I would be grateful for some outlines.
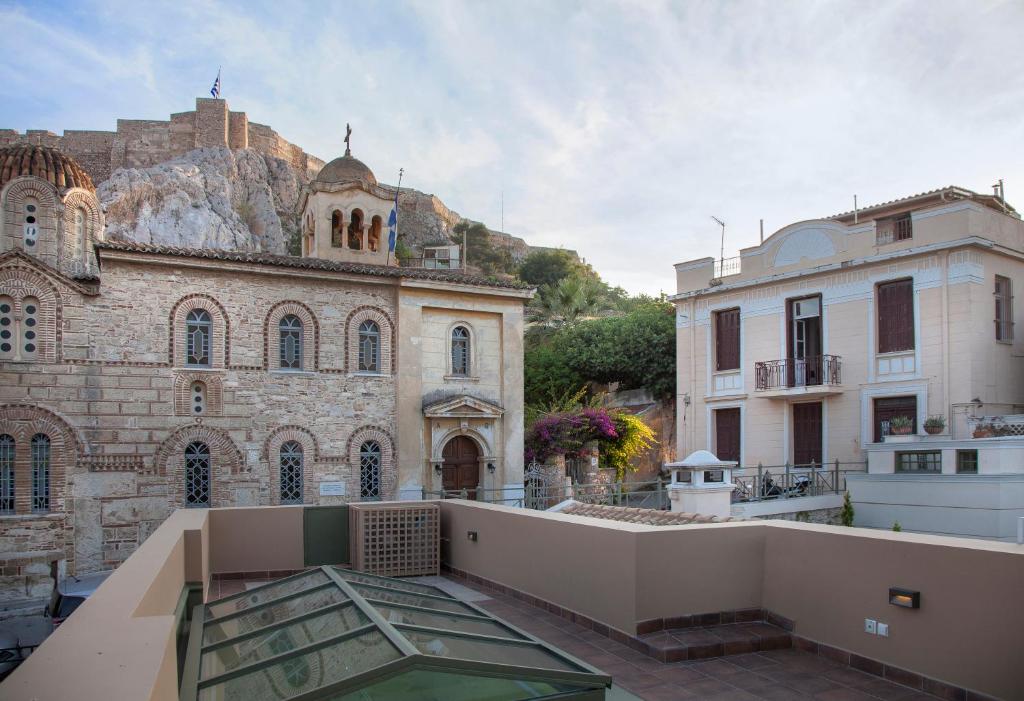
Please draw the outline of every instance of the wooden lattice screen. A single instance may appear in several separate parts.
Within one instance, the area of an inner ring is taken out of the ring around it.
[[[352,563],[354,569],[383,576],[439,575],[440,551],[440,510],[437,504],[418,502],[370,503],[364,502],[350,505],[350,522],[352,537]]]

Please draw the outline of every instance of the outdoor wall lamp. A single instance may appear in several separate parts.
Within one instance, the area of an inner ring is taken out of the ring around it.
[[[442,467],[441,463],[434,463],[434,470],[437,475],[441,475],[442,473]]]
[[[889,589],[889,603],[895,606],[906,608],[916,609],[920,608],[920,592],[907,589],[893,587]]]
[[[488,471],[493,474],[495,472],[496,468],[495,464],[493,463],[488,463],[487,466]]]

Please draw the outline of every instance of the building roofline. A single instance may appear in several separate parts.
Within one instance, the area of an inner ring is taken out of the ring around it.
[[[980,194],[969,189],[954,185],[947,186],[864,207],[824,217],[824,219],[842,220],[858,216],[869,215],[873,212],[908,205],[918,200],[927,199],[933,199],[939,196],[943,199],[945,195],[951,195],[959,199],[970,199],[1007,214],[1017,215],[1016,209],[1004,201],[993,195]]]
[[[534,288],[518,281],[506,281],[455,272],[324,260],[316,258],[214,249],[192,249],[122,241],[107,241],[94,244],[98,261],[102,261],[103,252],[132,253],[173,257],[223,261],[254,265],[282,267],[303,270],[321,271],[370,276],[398,280],[415,280],[458,284],[506,291],[532,294]]]

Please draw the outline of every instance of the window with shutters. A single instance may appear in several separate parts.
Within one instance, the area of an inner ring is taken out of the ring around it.
[[[740,461],[741,443],[741,408],[731,408],[715,410],[715,454],[721,461]]]
[[[1013,340],[1012,288],[1010,278],[996,275],[995,280],[994,296],[995,300],[995,339],[1000,342],[1009,343]]]
[[[878,352],[883,353],[915,350],[913,294],[913,281],[908,279],[879,284],[877,288],[877,312]]]
[[[0,514],[13,514],[15,510],[15,474],[14,470],[15,450],[15,441],[12,436],[5,434],[0,436]]]
[[[740,310],[736,308],[715,312],[714,316],[715,346],[715,371],[735,370],[740,368]]]

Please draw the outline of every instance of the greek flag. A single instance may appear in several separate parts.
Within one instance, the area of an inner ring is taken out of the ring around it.
[[[211,96],[216,99],[220,97],[221,81],[220,68],[218,74],[216,78],[210,91]]]
[[[396,247],[397,233],[397,220],[398,198],[398,191],[396,190],[394,206],[390,214],[388,222],[389,230],[389,239],[388,237],[389,252],[394,252]]]

